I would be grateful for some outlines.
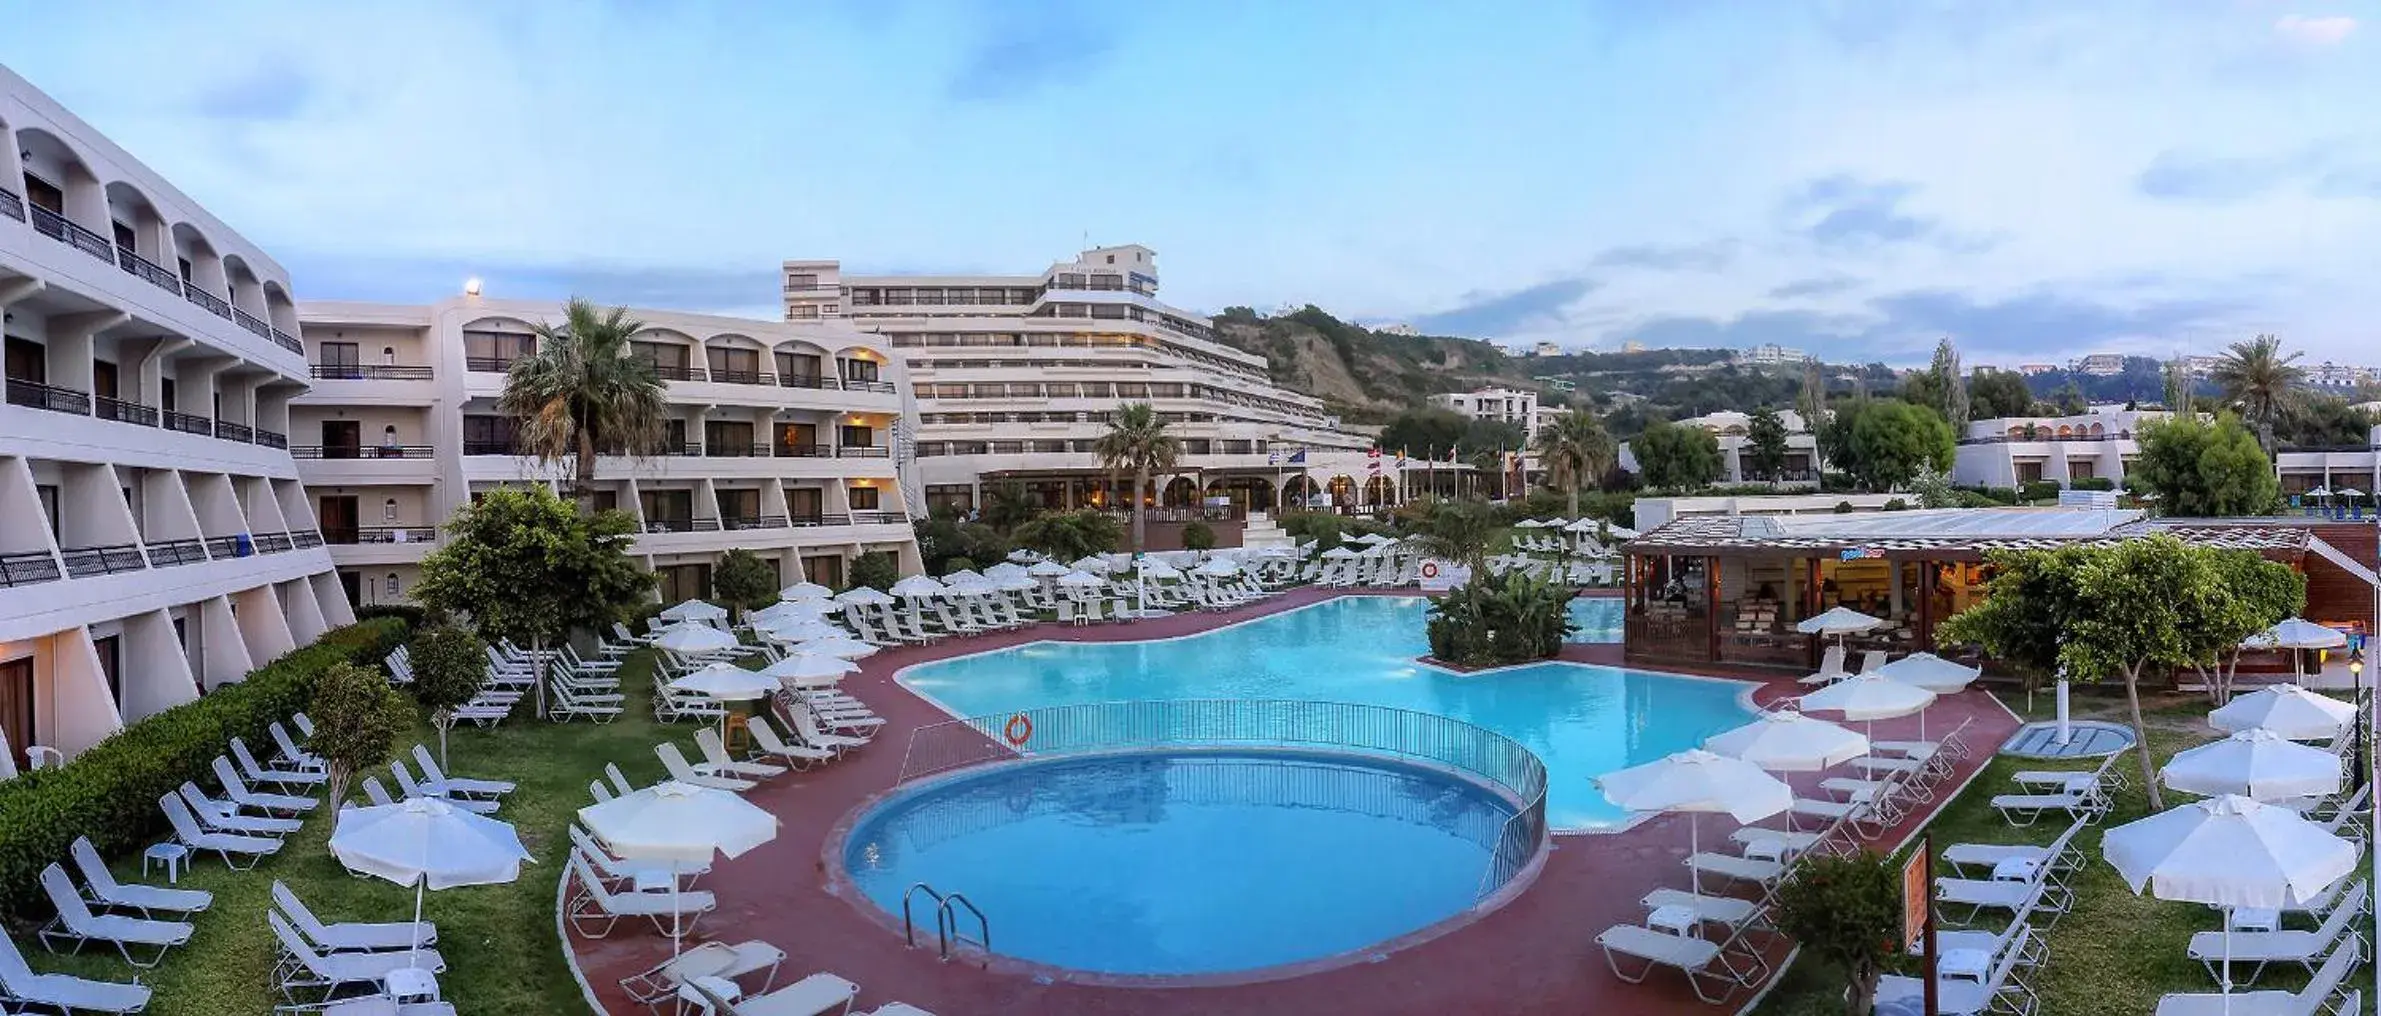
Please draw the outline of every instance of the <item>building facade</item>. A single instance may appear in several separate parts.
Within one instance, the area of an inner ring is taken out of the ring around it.
[[[650,457],[598,456],[595,502],[632,513],[641,530],[631,550],[660,576],[665,603],[703,594],[718,555],[737,547],[775,563],[782,579],[842,585],[854,556],[871,550],[892,553],[905,570],[920,565],[909,520],[914,499],[901,482],[906,388],[901,367],[880,340],[836,319],[798,324],[634,309],[629,316],[645,325],[634,345],[664,379],[669,403],[664,450]],[[547,484],[569,493],[570,464],[546,464],[521,454],[510,419],[495,411],[511,363],[535,350],[535,327],[563,320],[562,305],[464,295],[424,307],[310,302],[299,310],[302,345],[315,387],[291,403],[288,425],[308,508],[318,516],[345,595],[360,604],[407,603],[422,560],[440,541],[440,524],[478,493],[500,485]]]
[[[0,154],[15,170],[0,179],[0,309],[5,311],[6,399],[0,406],[0,732],[20,762],[31,744],[73,755],[132,721],[189,701],[353,618],[286,446],[291,403],[308,385],[288,276],[278,264],[137,160],[18,76],[0,67]]]
[[[2047,417],[2014,417],[1972,421],[1957,446],[1952,477],[1956,484],[1996,487],[2015,487],[2046,480],[2070,487],[2075,480],[2106,479],[2121,487],[2130,465],[2139,455],[2138,436],[2142,425],[2170,417],[2168,412],[2131,410],[2116,406],[2099,406],[2079,415]]]
[[[1537,392],[1493,386],[1466,392],[1431,394],[1426,399],[1431,406],[1451,411],[1468,419],[1511,424],[1522,429],[1527,439],[1533,444],[1544,418],[1540,411],[1539,398]]]
[[[832,259],[784,262],[786,318],[792,324],[840,319],[877,336],[907,365],[918,405],[917,472],[927,507],[964,514],[980,506],[986,487],[1014,481],[1046,508],[1113,507],[1126,503],[1125,493],[1092,450],[1119,404],[1148,401],[1183,445],[1178,471],[1155,481],[1145,499],[1172,512],[1222,514],[1287,505],[1392,504],[1400,488],[1392,470],[1374,469],[1370,438],[1342,429],[1318,399],[1273,385],[1264,358],[1219,342],[1210,319],[1160,302],[1155,252],[1143,246],[1094,248],[1035,274],[970,276],[853,276]]]
[[[1786,431],[1786,455],[1783,470],[1775,478],[1755,478],[1746,466],[1745,455],[1749,445],[1752,414],[1736,411],[1721,411],[1676,421],[1679,426],[1697,427],[1714,435],[1722,456],[1722,471],[1713,483],[1731,485],[1769,483],[1781,489],[1817,486],[1824,466],[1815,435],[1798,411],[1780,409],[1777,414]],[[1625,443],[1620,448],[1619,465],[1623,470],[1634,473],[1641,470],[1632,448]]]

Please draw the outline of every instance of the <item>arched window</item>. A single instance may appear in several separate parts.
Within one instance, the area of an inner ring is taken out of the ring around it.
[[[384,522],[393,522],[397,520],[398,512],[398,501],[393,498],[384,499],[383,518]]]
[[[401,584],[397,573],[391,572],[386,575],[385,582],[386,594],[393,599],[401,594]]]
[[[384,347],[383,352],[384,365],[393,366],[396,364],[395,353],[393,347]]]

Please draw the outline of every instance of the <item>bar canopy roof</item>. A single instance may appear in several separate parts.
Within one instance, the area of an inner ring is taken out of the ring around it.
[[[1626,552],[1643,555],[1702,555],[1744,557],[1801,557],[1846,555],[1895,559],[1974,560],[1991,550],[2049,549],[2081,542],[2107,542],[2165,532],[2197,544],[2256,551],[2292,560],[2306,552],[2312,534],[2305,526],[2257,524],[2243,520],[2148,519],[2137,510],[2087,509],[1959,508],[1947,509],[1792,515],[1714,515],[1682,517],[1625,544]]]

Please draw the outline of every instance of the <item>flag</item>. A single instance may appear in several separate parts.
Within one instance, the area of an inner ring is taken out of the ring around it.
[[[1289,464],[1296,464],[1303,465],[1306,461],[1306,449],[1300,448],[1291,455],[1288,460]]]
[[[1277,450],[1268,452],[1268,464],[1277,466],[1281,464],[1281,453]]]
[[[1406,467],[1407,461],[1407,450],[1401,447],[1400,451],[1398,452],[1395,465],[1398,469],[1402,470]]]

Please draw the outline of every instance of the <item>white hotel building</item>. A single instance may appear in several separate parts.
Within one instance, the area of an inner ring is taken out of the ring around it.
[[[1092,449],[1120,402],[1149,401],[1184,447],[1177,474],[1153,480],[1159,506],[1187,510],[1228,497],[1235,510],[1280,506],[1289,497],[1349,507],[1392,502],[1398,494],[1393,459],[1373,469],[1370,438],[1341,429],[1318,399],[1273,385],[1264,358],[1219,342],[1207,317],[1159,302],[1155,254],[1144,246],[1096,248],[1031,276],[845,276],[836,260],[785,261],[785,314],[794,325],[840,318],[883,337],[907,364],[920,412],[916,462],[927,505],[963,512],[981,503],[986,486],[1016,480],[1049,508],[1105,507],[1121,500]],[[1409,481],[1421,476],[1418,462],[1408,470]]]
[[[13,170],[0,179],[0,309],[5,315],[5,403],[0,405],[0,730],[21,765],[30,744],[75,754],[123,726],[230,682],[352,617],[286,444],[293,399],[306,390],[308,372],[287,274],[275,262],[162,178],[12,72],[0,67],[0,159]]]
[[[857,554],[890,552],[905,571],[919,568],[896,440],[906,406],[900,368],[879,339],[836,320],[795,324],[633,308],[629,315],[646,326],[633,343],[664,379],[670,404],[663,452],[647,457],[598,456],[597,506],[631,512],[641,529],[631,551],[659,575],[664,603],[702,594],[719,554],[742,547],[772,562],[786,584],[805,578],[839,588]],[[510,420],[494,408],[512,362],[534,350],[533,327],[563,320],[559,303],[497,300],[467,294],[424,307],[310,302],[300,309],[302,342],[315,386],[289,409],[292,450],[346,594],[360,604],[407,603],[422,560],[442,538],[438,527],[476,494],[496,486],[538,483],[569,493],[570,463],[547,465],[519,453]]]

